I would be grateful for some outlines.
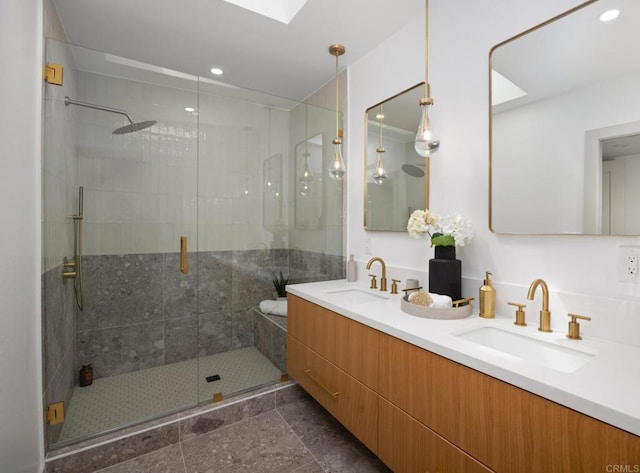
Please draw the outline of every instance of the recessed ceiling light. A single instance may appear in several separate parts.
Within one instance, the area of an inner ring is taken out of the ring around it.
[[[274,0],[270,1],[258,0],[223,0],[227,2],[277,21],[287,24],[289,24],[301,9],[307,2],[307,0]]]
[[[603,22],[607,22],[613,20],[619,16],[620,12],[618,9],[612,9],[606,11],[599,16],[599,20]]]
[[[223,74],[223,70],[219,68],[215,67],[214,67],[210,69],[210,72],[215,75],[221,75]]]
[[[184,111],[185,110],[187,112],[194,112],[195,110],[195,108],[191,107],[185,107]]]

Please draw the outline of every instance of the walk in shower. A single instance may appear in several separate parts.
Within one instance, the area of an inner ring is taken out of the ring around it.
[[[64,66],[64,85],[45,85],[43,176],[43,252],[44,404],[65,403],[65,422],[47,427],[48,448],[55,448],[151,419],[278,382],[285,371],[284,338],[266,340],[257,323],[259,301],[276,297],[271,277],[282,272],[295,282],[344,278],[342,227],[342,183],[325,178],[331,151],[322,145],[332,133],[334,111],[228,86],[209,80],[52,40],[46,40],[46,61]],[[312,137],[315,159],[304,166],[315,166],[313,186],[299,192],[300,151]],[[79,370],[91,364],[93,383],[82,388],[78,385]]]

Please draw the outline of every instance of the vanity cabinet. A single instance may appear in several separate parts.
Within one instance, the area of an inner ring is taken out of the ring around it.
[[[379,395],[440,435],[488,467],[499,472],[599,472],[611,471],[612,465],[640,465],[640,437],[634,435],[531,393],[388,335],[381,335],[380,340],[380,376]]]
[[[288,373],[323,406],[397,473],[513,472],[607,472],[617,465],[640,465],[640,437],[629,433],[359,323],[289,293],[288,300]]]
[[[289,374],[314,398],[372,451],[377,454],[378,444],[378,396],[376,392],[378,379],[378,367],[377,360],[379,332],[302,299],[288,295],[287,365]]]

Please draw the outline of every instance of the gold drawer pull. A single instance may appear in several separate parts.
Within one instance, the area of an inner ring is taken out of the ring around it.
[[[338,397],[339,393],[338,391],[334,392],[330,390],[322,383],[313,376],[311,374],[311,369],[305,369],[304,372],[310,379],[327,393],[334,398]]]

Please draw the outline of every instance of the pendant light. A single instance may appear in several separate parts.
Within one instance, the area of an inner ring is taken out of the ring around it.
[[[303,154],[304,162],[302,171],[299,179],[300,185],[300,195],[305,196],[309,194],[314,179],[314,175],[311,169],[309,159],[311,155],[308,151],[308,104],[305,103],[305,150]]]
[[[430,86],[428,80],[428,48],[429,26],[429,0],[425,0],[425,92],[425,97],[420,99],[419,104],[421,108],[421,120],[417,132],[414,146],[416,151],[420,156],[427,157],[434,153],[439,149],[440,141],[431,125],[429,117],[429,109],[434,102],[430,95]]]
[[[387,171],[384,167],[383,162],[383,156],[385,149],[382,145],[382,121],[384,117],[383,111],[383,107],[384,106],[380,105],[380,110],[378,115],[379,123],[379,145],[376,150],[377,154],[377,162],[373,177],[374,183],[379,184],[383,184],[388,177]]]
[[[329,53],[336,57],[335,63],[336,63],[335,83],[336,93],[336,135],[332,142],[334,146],[334,157],[329,172],[332,179],[341,181],[346,173],[346,169],[342,155],[342,139],[339,133],[339,91],[338,68],[338,57],[345,53],[345,46],[338,44],[334,44],[329,47]]]

